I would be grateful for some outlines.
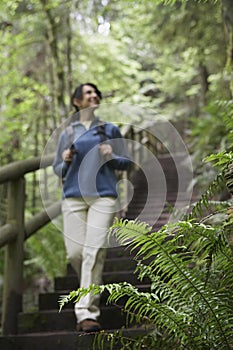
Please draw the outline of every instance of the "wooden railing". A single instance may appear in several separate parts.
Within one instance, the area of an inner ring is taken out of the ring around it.
[[[5,166],[0,169],[0,184],[7,183],[7,213],[6,224],[0,228],[0,248],[5,247],[4,278],[3,285],[2,322],[2,335],[17,334],[17,314],[22,311],[23,270],[24,260],[24,242],[41,228],[50,222],[51,220],[59,215],[61,211],[61,203],[55,203],[42,212],[37,214],[31,219],[25,222],[25,189],[26,185],[25,174],[34,172],[42,168],[44,169],[51,166],[54,156],[55,155],[51,154],[43,158],[42,163],[40,157],[15,162]],[[161,144],[150,132],[151,128],[136,128],[129,125],[121,127],[123,136],[127,139],[133,141],[128,143],[129,151],[135,163],[140,164],[141,160],[146,161],[142,145],[147,147],[154,153],[161,152]],[[127,210],[127,185],[123,191],[124,210]],[[130,174],[125,172],[121,175],[126,179]]]

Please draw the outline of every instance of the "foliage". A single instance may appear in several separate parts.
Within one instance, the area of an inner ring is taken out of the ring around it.
[[[199,115],[200,109],[207,101],[207,93],[209,98],[213,98],[213,91],[222,97],[228,96],[229,89],[228,84],[221,75],[225,62],[225,57],[218,54],[220,46],[225,51],[223,40],[224,35],[222,24],[220,4],[212,2],[176,1],[174,7],[159,5],[155,6],[153,1],[144,2],[144,6],[140,3],[135,3],[133,12],[130,7],[125,9],[119,20],[113,22],[112,34],[122,41],[127,42],[130,56],[140,62],[142,67],[138,75],[140,86],[139,93],[132,97],[135,102],[143,100],[140,93],[146,95],[148,105],[155,108],[159,113],[168,114],[170,118],[181,117],[186,120],[192,115]],[[138,19],[135,27],[135,13]],[[213,29],[216,35],[213,41]],[[205,16],[208,11],[209,16]],[[188,32],[188,36],[183,35]]]
[[[29,278],[37,273],[42,273],[52,279],[58,275],[65,273],[66,265],[66,254],[64,246],[63,236],[62,235],[55,226],[51,223],[42,229],[35,235],[29,238],[26,244],[26,255],[25,278]]]
[[[216,152],[220,152],[226,149],[230,149],[232,147],[233,135],[232,137],[233,121],[232,106],[233,100],[218,100],[209,105],[205,109],[206,114],[205,118],[193,119],[193,128],[192,132],[194,147],[193,145],[193,149],[196,153],[196,156],[199,160],[202,156],[202,159],[214,151]]]
[[[218,167],[231,160],[232,156],[231,152],[233,143],[233,135],[232,100],[217,100],[205,108],[205,112],[202,118],[192,118],[192,132],[191,136],[192,142],[190,149],[192,153],[194,169],[196,174],[194,181],[200,192],[203,191],[207,184],[213,181],[217,172],[208,162],[215,160]],[[216,162],[218,158],[220,162]]]
[[[0,8],[1,12],[0,25],[2,49],[0,53],[0,62],[2,69],[0,115],[3,127],[0,137],[1,165],[14,160],[41,154],[53,130],[70,114],[70,93],[75,84],[90,80],[100,85],[108,105],[122,101],[147,107],[155,112],[149,115],[143,114],[143,118],[153,119],[155,115],[167,116],[168,119],[181,118],[189,123],[191,115],[199,116],[201,107],[217,97],[221,99],[229,97],[228,74],[224,75],[225,57],[225,46],[221,3],[212,1],[177,1],[171,6],[165,6],[163,1],[132,1],[133,7],[129,6],[127,1],[84,1],[69,0],[65,1],[51,0],[45,2],[41,0],[1,1]],[[201,114],[201,120],[205,121],[205,128],[196,126],[202,132],[200,139],[209,125],[216,125],[214,134],[218,139],[223,135],[224,141],[224,128],[220,122]],[[135,118],[135,109],[127,114],[127,121],[141,123],[141,116]],[[201,146],[209,148],[207,139]],[[111,118],[115,118],[114,110],[110,110]]]
[[[133,7],[129,6],[127,1],[85,1],[79,2],[74,0],[60,1],[50,0],[46,2],[39,0],[1,1],[0,8],[1,12],[0,23],[2,49],[0,53],[0,62],[2,70],[0,111],[4,128],[0,140],[0,150],[9,149],[2,159],[2,164],[34,154],[41,154],[51,132],[70,112],[70,93],[73,86],[83,81],[92,80],[100,86],[109,103],[123,101],[139,104],[155,109],[157,114],[167,115],[169,118],[180,117],[187,119],[192,115],[198,115],[200,108],[205,102],[205,94],[212,101],[216,96],[220,99],[229,97],[228,76],[223,74],[225,62],[225,49],[223,24],[220,2],[204,1],[176,1],[173,6],[166,6],[160,1],[132,1]]]
[[[196,217],[202,218],[205,214],[204,213],[204,209],[207,210],[209,209],[211,202],[212,204],[211,198],[218,194],[222,191],[226,189],[226,180],[224,175],[226,170],[231,163],[232,165],[232,160],[228,160],[225,165],[222,171],[216,175],[215,179],[211,182],[206,190],[201,194],[200,198],[197,202],[193,204],[193,207],[191,211],[188,215],[189,218]],[[221,202],[215,201],[218,205],[220,202],[220,206],[224,208],[224,201],[219,201]],[[215,157],[211,156],[210,155],[208,159],[215,159]],[[226,200],[226,206],[230,205]]]

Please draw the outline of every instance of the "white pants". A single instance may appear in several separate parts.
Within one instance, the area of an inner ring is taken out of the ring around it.
[[[68,259],[78,275],[80,287],[88,287],[92,284],[102,284],[102,275],[105,257],[107,243],[106,241],[108,230],[112,223],[116,210],[116,199],[109,197],[99,197],[97,198],[68,198],[63,201],[62,205],[64,232],[64,238]],[[89,294],[82,298],[79,302],[75,303],[75,314],[78,322],[87,318],[96,319],[100,314],[99,303],[100,295],[93,296]]]

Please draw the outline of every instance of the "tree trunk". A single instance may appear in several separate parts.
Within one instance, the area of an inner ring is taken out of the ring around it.
[[[72,88],[73,90],[72,81],[72,57],[71,59],[72,48],[71,44],[72,40],[72,32],[70,20],[70,14],[68,11],[67,16],[67,64],[68,70],[67,74],[68,88],[68,94],[71,98],[72,94]],[[70,103],[70,108],[71,106],[71,101]]]
[[[206,65],[200,63],[199,68],[200,75],[201,87],[201,93],[202,105],[205,106],[206,104],[206,95],[208,91],[209,87],[208,77],[209,77],[208,71]]]
[[[60,61],[58,45],[57,37],[57,33],[58,25],[56,22],[51,10],[47,5],[47,2],[44,0],[40,0],[48,22],[48,44],[50,52],[51,79],[51,94],[53,101],[53,110],[55,122],[54,128],[55,127],[62,122],[60,116],[66,112],[66,108],[64,100],[65,86],[65,80],[63,66]]]
[[[32,191],[31,206],[34,213],[36,211],[37,197],[37,173],[35,172],[33,172],[32,189]],[[40,119],[37,117],[35,124],[35,134],[34,153],[34,157],[38,157],[38,153],[39,143],[38,137],[40,128]]]
[[[227,46],[226,68],[229,73],[230,79],[230,86],[232,98],[233,98],[233,79],[232,75],[233,65],[233,1],[231,0],[222,0],[222,14],[225,33]]]

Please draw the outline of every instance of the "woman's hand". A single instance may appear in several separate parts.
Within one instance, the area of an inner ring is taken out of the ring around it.
[[[64,150],[62,154],[62,158],[65,162],[70,163],[72,161],[73,157],[73,151],[71,149],[68,149]]]
[[[104,144],[99,145],[100,154],[104,156],[107,161],[112,159],[112,149],[111,145],[103,143]]]

